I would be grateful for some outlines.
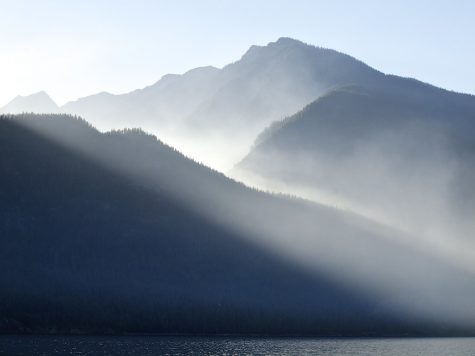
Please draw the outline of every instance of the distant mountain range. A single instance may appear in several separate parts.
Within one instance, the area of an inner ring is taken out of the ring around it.
[[[0,312],[0,332],[91,333],[159,332],[164,333],[240,333],[342,335],[459,335],[475,332],[475,281],[473,275],[449,263],[432,252],[408,243],[410,237],[352,214],[292,198],[267,194],[249,188],[190,160],[153,137],[138,130],[101,133],[81,119],[63,115],[38,115],[0,116]]]
[[[372,83],[385,76],[352,57],[332,50],[311,46],[289,38],[281,38],[264,46],[252,46],[241,59],[220,69],[210,67],[196,68],[182,75],[167,75],[151,86],[122,95],[102,93],[82,98],[61,107],[59,111],[80,115],[101,130],[118,129],[128,127],[139,127],[158,136],[187,155],[221,170],[228,170],[245,155],[257,135],[272,122],[294,113],[330,89],[344,85]],[[32,111],[33,104],[27,104],[24,111],[16,104],[14,112],[29,111],[44,112],[44,106]],[[0,112],[12,112],[10,104]]]
[[[191,157],[221,171],[228,171],[245,156],[258,134],[273,122],[294,114],[321,96],[343,87],[353,86],[384,92],[397,100],[404,98],[435,108],[438,104],[447,115],[455,106],[459,112],[464,109],[467,116],[474,112],[474,100],[472,96],[453,93],[414,80],[384,74],[349,56],[333,50],[316,47],[288,38],[281,38],[264,46],[253,46],[237,61],[222,68],[204,67],[191,70],[182,75],[167,75],[151,86],[120,95],[101,93],[78,99],[59,108],[43,93],[17,98],[0,110],[5,113],[32,112],[62,112],[80,115],[101,130],[105,130],[138,127],[155,134],[169,144]]]

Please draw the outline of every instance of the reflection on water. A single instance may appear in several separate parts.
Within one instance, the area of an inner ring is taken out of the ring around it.
[[[211,337],[196,337],[132,336],[122,337],[100,336],[0,336],[0,355],[29,355],[130,355],[304,355],[308,354],[321,355],[475,355],[475,338],[420,338],[352,339],[269,338]]]

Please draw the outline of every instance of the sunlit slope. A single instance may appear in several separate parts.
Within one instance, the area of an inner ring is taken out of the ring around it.
[[[82,120],[65,116],[24,116],[0,118],[0,262],[2,267],[0,275],[0,329],[4,332],[115,332],[290,333],[324,335],[459,334],[472,331],[475,319],[473,278],[471,274],[425,252],[396,242],[399,233],[356,216],[302,201],[267,194],[252,190],[186,158],[152,136],[136,131],[101,134]]]
[[[233,170],[234,175],[259,186],[292,193],[308,198],[360,212],[416,233],[431,236],[434,244],[442,244],[457,238],[473,241],[473,218],[475,211],[475,98],[448,92],[429,87],[417,94],[411,91],[410,81],[400,80],[400,87],[393,84],[385,90],[374,90],[358,87],[350,87],[336,90],[312,103],[296,114],[282,121],[276,122],[260,135],[250,153]]]

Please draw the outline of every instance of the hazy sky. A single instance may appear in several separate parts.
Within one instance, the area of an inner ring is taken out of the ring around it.
[[[82,0],[28,0],[0,0],[0,107],[18,94],[25,95],[45,89],[59,104],[100,91],[125,92],[151,84],[167,73],[181,73],[196,66],[211,65],[220,67],[239,58],[253,44],[263,45],[282,36],[296,38],[308,43],[336,49],[352,55],[385,72],[414,77],[453,90],[475,94],[475,1],[422,1],[351,1],[256,0],[222,1]]]

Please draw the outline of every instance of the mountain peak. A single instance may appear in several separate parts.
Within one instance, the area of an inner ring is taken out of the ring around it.
[[[250,46],[247,52],[243,55],[241,59],[249,60],[253,60],[262,56],[268,57],[272,57],[286,52],[295,50],[302,53],[308,53],[305,55],[309,55],[309,53],[316,53],[320,54],[325,53],[331,53],[340,54],[336,51],[330,50],[322,47],[314,46],[298,40],[288,37],[279,37],[276,41],[270,42],[266,45],[261,46],[255,45]]]
[[[281,37],[275,42],[271,42],[267,45],[278,45],[282,46],[295,45],[307,45],[303,42],[289,37]]]
[[[48,94],[44,91],[41,91],[27,95],[20,95],[16,96],[14,100],[16,99],[25,98],[23,99],[32,98],[36,98],[52,100]]]
[[[274,42],[269,42],[267,45],[263,46],[255,45],[251,45],[247,52],[243,55],[245,56],[261,50],[266,48],[287,47],[299,45],[307,46],[308,45],[298,40],[288,37],[280,37]]]
[[[1,107],[0,112],[5,113],[35,112],[40,113],[53,113],[59,110],[58,106],[45,91],[41,91],[25,96],[19,95],[2,108]]]

